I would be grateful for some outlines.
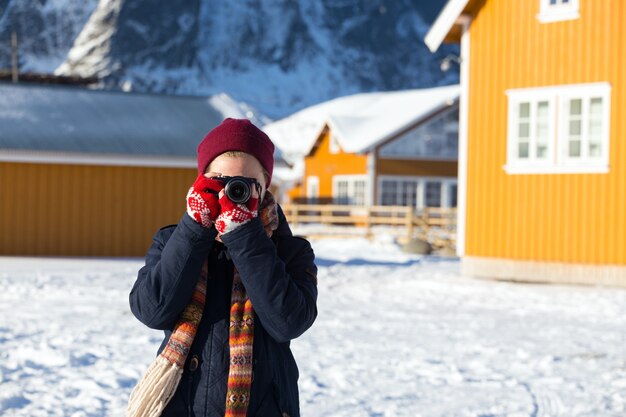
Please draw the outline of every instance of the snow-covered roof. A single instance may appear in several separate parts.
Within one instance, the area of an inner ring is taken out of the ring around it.
[[[339,98],[304,109],[288,117],[266,125],[263,129],[283,152],[286,158],[296,160],[309,153],[324,127],[328,125],[343,151],[353,153],[364,152],[392,137],[408,127],[417,123],[443,108],[450,106],[458,99],[460,90],[458,85],[442,87],[389,92],[363,93]]]

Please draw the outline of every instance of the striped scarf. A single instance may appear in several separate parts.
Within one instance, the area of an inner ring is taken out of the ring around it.
[[[205,260],[190,302],[185,308],[173,330],[167,344],[131,392],[127,410],[127,417],[158,417],[175,393],[183,373],[184,365],[197,331],[203,313],[206,297],[206,282],[208,274],[208,261]],[[225,417],[245,417],[249,403],[252,378],[252,365],[254,330],[254,313],[252,305],[243,285],[238,270],[234,268],[231,295],[229,338],[230,361],[227,388]],[[277,205],[272,194],[267,190],[259,209],[259,216],[269,237],[278,226]]]
[[[242,283],[238,271],[234,268],[231,302],[229,336],[230,364],[227,386],[226,405],[225,417],[245,417],[248,408],[252,375],[253,342],[254,336],[254,314],[251,302]]]

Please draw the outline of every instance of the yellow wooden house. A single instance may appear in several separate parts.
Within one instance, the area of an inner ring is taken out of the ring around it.
[[[626,285],[626,80],[624,73],[626,61],[626,1],[616,0],[449,0],[426,36],[426,44],[434,51],[444,42],[461,43],[460,63],[461,83],[459,134],[459,210],[457,243],[463,271],[470,275],[517,280],[619,285]]]
[[[207,132],[227,117],[241,117],[223,97],[182,97],[87,90],[71,87],[0,83],[0,255],[63,256],[144,256],[157,229],[165,225],[178,222],[185,212],[185,194],[197,176],[196,147]],[[276,163],[277,170],[285,169],[279,157]],[[280,178],[276,177],[274,183],[280,184]]]
[[[396,205],[421,207],[456,207],[456,194],[459,86],[455,85],[428,89],[359,94],[340,98],[305,109],[289,117],[268,125],[264,129],[280,148],[285,156],[295,162],[298,175],[289,197],[295,202],[348,204],[353,205]]]

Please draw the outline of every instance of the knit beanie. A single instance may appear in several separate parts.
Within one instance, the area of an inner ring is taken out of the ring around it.
[[[223,153],[229,151],[241,151],[250,154],[256,158],[269,175],[267,187],[269,187],[273,171],[274,159],[274,145],[266,134],[258,128],[247,119],[239,119],[227,118],[220,124],[209,132],[198,146],[197,150],[198,156],[198,170],[200,174],[204,173],[209,164],[218,156]]]

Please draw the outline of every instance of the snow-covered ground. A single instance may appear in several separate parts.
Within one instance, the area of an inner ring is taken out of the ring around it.
[[[319,264],[319,316],[313,328],[291,344],[300,368],[301,407],[303,416],[411,416],[605,417],[626,415],[626,290],[604,288],[531,285],[475,280],[458,276],[458,261],[406,255],[389,241],[325,239],[313,241]],[[129,312],[127,298],[141,260],[93,260],[25,258],[0,258],[0,416],[122,416],[130,390],[153,358],[163,333],[142,326]]]

